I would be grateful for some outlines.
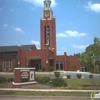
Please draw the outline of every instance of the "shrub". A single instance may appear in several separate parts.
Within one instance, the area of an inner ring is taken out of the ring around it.
[[[53,67],[52,66],[48,66],[47,69],[49,72],[53,71]]]
[[[54,78],[56,79],[52,79],[52,86],[56,87],[60,87],[63,86],[63,87],[67,86],[67,83],[64,79],[60,78]]]
[[[46,68],[44,67],[42,67],[42,71],[46,71]]]
[[[71,77],[71,75],[67,75],[67,78],[70,79]]]
[[[76,74],[77,78],[81,78],[81,74],[77,74],[77,76]]]
[[[42,70],[38,70],[38,72],[42,72]]]
[[[89,76],[90,79],[94,77],[93,76],[91,73]]]
[[[14,81],[14,78],[8,78],[8,82],[10,82]]]
[[[60,72],[54,72],[55,77],[59,78],[58,77],[60,76]]]
[[[41,84],[48,84],[50,82],[50,78],[45,76],[38,76],[37,78],[36,76],[36,81]]]
[[[7,79],[6,78],[1,76],[0,79],[0,83],[8,82],[7,81]]]

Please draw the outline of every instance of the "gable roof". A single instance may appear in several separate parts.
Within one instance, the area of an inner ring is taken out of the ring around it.
[[[0,52],[18,52],[18,46],[17,45],[15,46],[0,46]],[[30,50],[28,49],[36,50],[36,46],[34,45],[20,45],[22,46],[22,50]]]

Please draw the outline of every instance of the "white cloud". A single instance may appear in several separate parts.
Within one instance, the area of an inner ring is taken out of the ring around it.
[[[37,49],[40,49],[40,47],[37,47]]]
[[[44,4],[43,3],[44,0],[23,0],[23,1],[31,3],[36,6],[39,7],[43,7]],[[51,0],[52,3],[51,4],[52,7],[55,7],[57,4],[55,0]]]
[[[100,13],[100,3],[94,3],[93,5],[91,1],[89,1],[87,6],[85,6],[86,10],[91,10],[95,12]]]
[[[72,45],[73,48],[82,49],[84,49],[88,46],[90,45]]]
[[[64,33],[59,33],[55,36],[60,37],[69,37]]]
[[[58,32],[57,37],[74,37],[85,36],[87,34],[85,33],[79,33],[78,31],[74,31],[68,30],[63,33],[59,33]]]
[[[33,40],[32,39],[31,44],[39,45],[41,44],[37,41]]]
[[[8,24],[4,24],[3,27],[6,28],[8,27]]]
[[[18,27],[14,29],[19,32],[23,32],[24,31],[20,28]]]

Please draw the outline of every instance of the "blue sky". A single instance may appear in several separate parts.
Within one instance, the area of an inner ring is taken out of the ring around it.
[[[88,45],[93,43],[93,40],[94,36],[99,37],[100,39],[100,0],[51,0],[52,2],[52,7],[53,13],[56,18],[56,32],[57,50],[57,54],[62,55],[66,50],[67,54],[68,55],[72,55],[75,53],[80,53],[85,51],[85,49]],[[42,17],[43,5],[43,1],[45,0],[0,0],[0,46],[18,45],[31,44],[35,44],[37,48],[40,48],[40,18]]]

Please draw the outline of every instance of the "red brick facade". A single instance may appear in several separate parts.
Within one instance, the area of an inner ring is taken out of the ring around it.
[[[16,53],[12,52],[11,54],[9,53],[0,53],[0,71],[8,71],[10,70],[9,67],[9,56],[12,56],[12,66],[11,71],[12,69],[13,70],[15,66],[16,56],[18,56],[18,67],[35,67],[37,71],[38,70],[42,70],[42,69],[44,66],[46,70],[48,66],[52,66],[53,68],[53,70],[60,70],[69,71],[73,70],[77,71],[75,70],[80,70],[80,66],[79,57],[77,56],[67,56],[65,51],[64,53],[65,54],[61,56],[57,55],[56,54],[56,24],[55,18],[53,17],[53,13],[51,9],[51,8],[46,7],[46,4],[45,7],[43,11],[43,15],[41,19],[40,20],[40,30],[41,44],[41,48],[40,50],[34,49],[34,50],[30,48],[30,51],[29,49],[27,50],[22,50],[22,47],[20,46],[18,46],[18,52]],[[6,56],[6,60],[4,61],[6,61],[5,70],[4,69],[4,64],[3,57]],[[47,3],[48,5],[48,2]]]
[[[0,71],[12,71],[14,69],[16,57],[17,55],[17,53],[12,53],[14,52],[10,53],[1,53],[0,56]],[[4,61],[3,60],[5,56],[5,70],[3,67]],[[10,56],[12,59],[11,64],[11,68],[10,68],[9,64],[10,66],[10,58],[9,60]]]

